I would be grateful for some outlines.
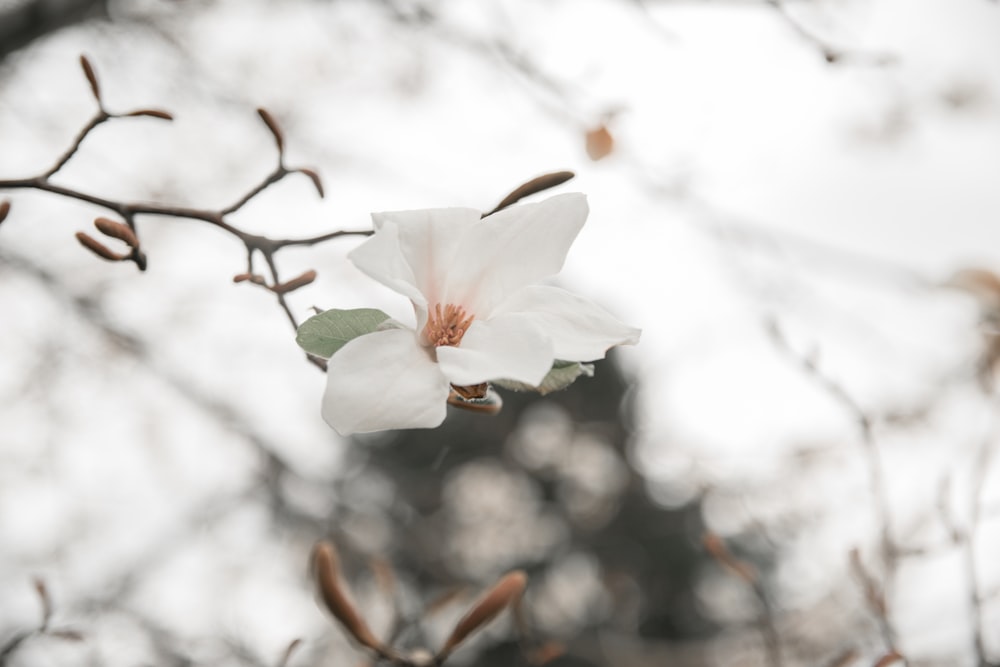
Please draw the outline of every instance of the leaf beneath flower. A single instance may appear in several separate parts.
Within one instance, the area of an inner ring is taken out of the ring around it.
[[[308,319],[298,328],[296,341],[306,352],[328,359],[349,341],[360,336],[374,332],[390,318],[387,314],[377,309],[353,309],[349,310],[331,309],[322,312]]]
[[[569,387],[577,379],[582,376],[592,377],[594,372],[593,364],[586,364],[578,362],[564,361],[557,360],[538,386],[533,386],[512,380],[505,379],[492,381],[492,383],[502,388],[514,391],[534,391],[543,395]]]

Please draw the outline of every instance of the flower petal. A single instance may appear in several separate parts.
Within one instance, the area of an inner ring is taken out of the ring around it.
[[[449,385],[426,349],[420,346],[413,331],[406,329],[394,329],[368,334],[354,339],[341,348],[329,361],[322,413],[325,420],[342,435],[397,428],[430,428],[438,426],[445,418]]]
[[[497,308],[496,313],[518,313],[551,338],[556,358],[569,361],[589,361],[603,358],[607,349],[617,345],[638,343],[641,330],[626,325],[595,303],[557,287],[538,285],[532,285],[519,290]]]
[[[588,209],[585,196],[576,192],[552,197],[539,203],[514,206],[489,216],[477,224],[470,225],[462,237],[441,294],[443,302],[461,305],[480,318],[490,318],[494,307],[519,288],[560,272],[568,250],[586,220]]]
[[[419,307],[427,304],[448,303],[441,301],[443,286],[460,250],[463,237],[480,219],[481,213],[468,207],[374,213],[372,216],[376,234],[348,255],[358,268],[370,276],[409,298]]]
[[[411,299],[415,304],[426,308],[426,300],[419,288],[412,268],[407,261],[400,248],[399,230],[396,225],[386,225],[348,254],[348,258],[363,272],[382,284]]]
[[[506,378],[534,385],[540,383],[552,365],[554,358],[552,344],[540,330],[526,318],[516,313],[474,322],[464,336],[459,347],[437,347],[437,357],[441,370],[449,381],[457,385],[472,385],[496,379]]]

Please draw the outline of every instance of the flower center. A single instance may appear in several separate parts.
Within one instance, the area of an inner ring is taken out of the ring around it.
[[[437,303],[433,310],[429,310],[427,322],[424,329],[424,337],[432,347],[446,346],[458,346],[464,335],[474,319],[474,315],[467,315],[463,307],[450,304],[443,306]]]

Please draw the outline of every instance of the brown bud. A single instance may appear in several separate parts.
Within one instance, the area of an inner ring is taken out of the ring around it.
[[[314,551],[314,560],[319,587],[319,591],[326,606],[347,632],[361,644],[379,653],[384,653],[385,649],[375,637],[351,601],[346,586],[341,580],[338,561],[334,546],[328,542],[319,542]]]
[[[80,55],[80,63],[95,98],[100,103],[101,101],[101,96],[99,83],[94,69],[87,57],[84,55]]]
[[[277,122],[269,112],[263,108],[258,108],[257,110],[260,117],[266,125],[274,137],[276,142],[279,153],[283,153],[284,143],[283,134]]]
[[[51,597],[44,579],[37,577],[33,579],[33,584],[42,606],[42,621],[41,626],[43,629],[47,627],[52,614],[53,608]]]
[[[614,140],[612,135],[605,125],[601,125],[586,132],[585,137],[585,143],[586,151],[591,160],[596,161],[600,160],[608,156],[614,149]]]
[[[266,281],[264,277],[256,274],[248,273],[241,273],[233,277],[233,282],[236,283],[247,281],[260,285],[266,285]]]
[[[893,650],[878,660],[873,667],[885,667],[896,662],[905,660],[901,654],[894,650]]]
[[[560,171],[542,175],[532,179],[511,191],[493,210],[483,216],[484,217],[508,207],[520,200],[526,197],[557,186],[573,178],[576,175],[570,171]]]
[[[858,651],[853,648],[849,648],[839,654],[827,663],[827,667],[847,667],[855,663],[859,657]]]
[[[174,119],[173,115],[165,111],[154,109],[142,109],[130,112],[122,115],[129,117],[141,117],[139,116],[151,117],[171,121]]]
[[[4,200],[0,202],[0,224],[4,221],[8,215],[11,207],[10,200]]]
[[[277,284],[270,289],[277,294],[285,294],[312,283],[316,279],[317,275],[316,271],[312,270],[308,270],[299,276],[283,283]]]
[[[139,245],[139,241],[134,232],[129,226],[123,223],[102,217],[97,217],[94,222],[95,226],[100,232],[109,237],[118,239],[123,241],[132,248],[137,248]]]
[[[487,624],[506,608],[519,600],[525,588],[527,581],[526,575],[523,571],[517,570],[505,575],[488,591],[481,597],[458,623],[438,654],[438,664],[470,635]]]
[[[702,543],[706,550],[717,562],[748,583],[752,585],[757,582],[758,576],[755,568],[750,564],[739,559],[731,553],[721,538],[713,533],[705,533],[702,538]]]
[[[117,254],[93,238],[82,232],[77,232],[76,237],[79,243],[101,258],[111,261],[121,261],[127,259],[128,255]]]
[[[324,189],[319,174],[314,170],[307,168],[301,168],[297,170],[311,179],[321,199],[324,198],[325,194]]]
[[[140,271],[146,271],[148,264],[147,257],[143,251],[138,248],[134,248],[131,257],[132,260]]]
[[[566,650],[566,646],[559,642],[553,641],[549,641],[529,653],[528,660],[530,665],[541,666],[565,654]]]

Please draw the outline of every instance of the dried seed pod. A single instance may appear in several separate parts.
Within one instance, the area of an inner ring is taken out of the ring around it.
[[[298,171],[311,179],[318,193],[320,198],[324,198],[325,192],[319,175],[315,170],[308,168],[299,168]]]
[[[4,200],[0,202],[0,224],[4,221],[8,215],[11,207],[10,200]]]
[[[139,248],[139,241],[134,232],[129,226],[123,223],[102,217],[97,217],[94,222],[96,228],[104,235],[124,241],[131,248]]]
[[[757,571],[752,565],[739,559],[731,553],[721,538],[713,533],[705,533],[702,538],[703,545],[708,553],[718,562],[749,584],[754,585],[758,579]]]
[[[338,560],[334,546],[328,542],[321,542],[314,548],[314,560],[319,587],[319,591],[326,606],[347,632],[361,644],[381,654],[387,651],[372,632],[351,601],[346,587],[340,576]]]
[[[270,289],[277,294],[285,294],[312,283],[316,279],[317,275],[316,270],[308,270],[299,276],[283,283],[277,284]]]
[[[95,98],[100,103],[101,101],[101,96],[99,83],[94,69],[89,60],[85,55],[80,55],[80,63]]]
[[[122,115],[128,117],[141,117],[139,116],[151,117],[169,121],[174,119],[173,115],[165,111],[154,109],[142,109],[130,112]]]
[[[516,570],[503,576],[490,590],[485,593],[459,621],[439,652],[437,658],[438,663],[442,662],[453,650],[474,632],[483,627],[492,620],[502,611],[519,600],[525,588],[527,581],[526,574],[522,571]]]
[[[508,207],[522,199],[529,196],[557,186],[573,178],[575,174],[570,171],[559,171],[542,175],[532,179],[511,191],[493,210],[483,216],[484,217]]]
[[[274,137],[279,153],[282,153],[284,149],[284,140],[282,131],[273,116],[268,111],[263,108],[258,108],[257,110],[259,115]]]
[[[109,261],[122,261],[128,258],[128,255],[124,255],[114,252],[93,238],[83,232],[76,232],[76,238],[80,243],[94,254]]]

